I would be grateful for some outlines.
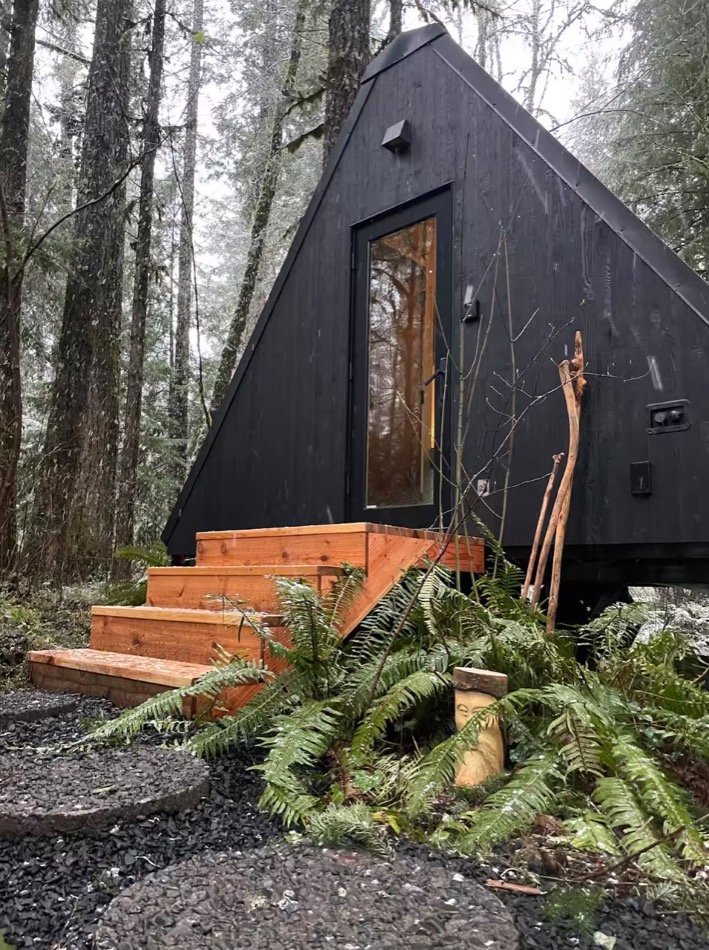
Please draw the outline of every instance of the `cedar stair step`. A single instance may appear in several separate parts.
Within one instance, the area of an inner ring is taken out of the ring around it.
[[[184,567],[161,567],[148,569],[146,605],[157,607],[177,607],[220,610],[236,605],[246,605],[254,611],[278,613],[279,607],[276,578],[283,577],[304,579],[323,595],[342,572],[341,568],[325,565],[301,564],[274,564],[270,565],[219,565]]]
[[[33,651],[30,655],[30,676],[42,688],[106,696],[119,705],[135,705],[154,693],[191,683],[208,671],[219,647],[254,662],[265,663],[276,673],[283,663],[272,658],[256,628],[265,626],[272,637],[287,644],[289,635],[278,612],[275,577],[282,576],[303,578],[324,594],[346,564],[363,568],[367,577],[342,623],[342,636],[351,634],[408,569],[421,566],[434,557],[449,567],[465,573],[480,573],[484,568],[484,543],[479,539],[459,537],[446,540],[444,533],[366,523],[352,523],[198,533],[196,567],[151,568],[148,572],[147,605],[140,607],[93,607],[90,649]],[[231,710],[243,705],[261,686],[257,684],[230,690],[221,700]],[[194,702],[185,714],[192,715],[199,707]]]
[[[262,628],[268,628],[271,635],[279,639],[285,636],[280,615],[236,610],[213,610],[167,607],[145,607],[97,606],[92,608],[91,649],[96,650],[208,665],[220,648],[250,661],[261,661],[264,657],[265,647],[263,639],[257,631]]]
[[[134,706],[163,691],[191,685],[212,668],[208,665],[197,664],[90,649],[57,649],[30,652],[28,656],[34,683],[41,689],[75,692],[106,698],[120,706]],[[185,710],[192,715],[193,708]]]

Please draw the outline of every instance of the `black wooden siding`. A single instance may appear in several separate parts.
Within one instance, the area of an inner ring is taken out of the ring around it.
[[[572,349],[574,329],[582,329],[589,375],[582,420],[582,446],[568,535],[571,557],[583,561],[618,550],[626,559],[647,556],[678,562],[689,555],[709,557],[709,495],[708,491],[709,387],[706,382],[708,289],[491,80],[446,35],[428,27],[429,42],[364,82],[339,160],[296,253],[286,262],[246,369],[240,369],[222,422],[217,422],[165,531],[173,555],[192,553],[195,531],[345,521],[352,228],[359,222],[451,183],[453,202],[453,341],[456,349],[466,283],[479,288],[481,320],[463,325],[467,359],[486,340],[464,456],[466,470],[491,480],[493,493],[479,509],[497,530],[505,465],[492,462],[508,429],[499,412],[510,411],[511,355],[507,307],[507,274],[518,372],[517,414],[542,393],[515,430],[510,486],[541,477],[550,469],[552,454],[566,448],[566,416],[555,363]],[[512,549],[523,549],[530,541],[544,484],[541,480],[510,490],[503,542]],[[690,398],[692,426],[685,432],[648,435],[646,405],[676,398]],[[411,121],[413,136],[410,152],[396,156],[379,146],[385,129],[403,117]],[[654,493],[648,497],[631,496],[630,462],[652,462]],[[654,358],[663,386],[655,388],[647,359]],[[492,292],[496,251],[498,255],[496,293]]]

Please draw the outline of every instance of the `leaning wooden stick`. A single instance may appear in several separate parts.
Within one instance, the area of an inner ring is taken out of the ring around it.
[[[547,631],[554,631],[558,603],[564,542],[570,507],[574,473],[579,451],[581,402],[583,391],[586,385],[581,334],[577,331],[575,341],[575,355],[571,361],[563,361],[559,368],[567,409],[569,424],[569,460],[571,467],[571,475],[565,496],[560,507],[554,537],[554,552],[547,610]]]
[[[540,543],[553,488],[561,461],[564,456],[564,452],[553,456],[553,466],[548,479],[540,510],[525,578],[521,591],[521,596],[523,600],[528,598]]]
[[[569,413],[570,430],[569,441],[569,451],[566,464],[541,548],[535,574],[534,587],[530,603],[534,608],[538,604],[549,554],[553,543],[562,509],[565,503],[566,495],[570,493],[579,445],[578,434],[578,414],[582,394],[586,384],[583,374],[583,355],[581,334],[577,331],[575,339],[575,355],[571,361],[565,360],[558,366],[563,390],[569,407],[569,394],[574,401],[575,411],[573,416]],[[572,436],[574,427],[576,431],[576,439]]]

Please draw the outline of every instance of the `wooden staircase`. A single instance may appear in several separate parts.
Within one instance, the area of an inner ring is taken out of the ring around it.
[[[281,576],[302,578],[323,594],[336,579],[345,563],[365,569],[366,582],[346,618],[342,635],[350,634],[407,570],[439,555],[445,539],[441,533],[362,523],[198,533],[196,567],[149,568],[146,605],[139,607],[93,607],[89,649],[31,651],[29,657],[31,679],[38,688],[106,697],[119,706],[133,706],[164,690],[192,684],[209,670],[217,647],[276,669],[253,625],[268,627],[272,636],[283,641],[289,636],[278,612],[275,577]],[[481,573],[484,555],[482,540],[461,537],[448,542],[441,562],[464,573]],[[250,699],[258,685],[230,691],[228,706],[237,707]],[[193,704],[184,711],[190,716],[197,707]]]

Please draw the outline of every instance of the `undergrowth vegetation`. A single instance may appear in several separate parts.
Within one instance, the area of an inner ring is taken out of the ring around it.
[[[384,851],[392,835],[405,833],[463,854],[483,853],[505,839],[526,833],[540,816],[548,816],[568,845],[604,855],[610,867],[632,865],[645,877],[667,886],[700,886],[708,857],[706,824],[680,764],[688,759],[709,763],[709,694],[701,685],[706,672],[684,637],[668,627],[646,643],[633,643],[634,634],[647,615],[646,604],[616,605],[581,630],[549,636],[544,617],[521,600],[519,571],[499,558],[495,574],[478,579],[469,595],[456,590],[451,574],[439,566],[409,573],[349,639],[342,641],[338,627],[361,582],[360,572],[350,569],[322,600],[304,580],[277,580],[286,625],[293,635],[290,647],[272,640],[267,629],[259,630],[271,655],[288,666],[279,676],[235,657],[221,664],[194,686],[157,696],[94,732],[95,741],[128,738],[151,722],[177,733],[183,698],[201,694],[216,700],[223,689],[261,681],[265,686],[237,714],[203,721],[180,740],[197,755],[216,757],[238,746],[256,747],[264,785],[260,806],[290,828],[301,829],[324,844],[348,839]],[[451,791],[456,769],[489,715],[498,714],[507,734],[508,770],[474,792]],[[452,671],[458,665],[501,671],[509,676],[509,694],[473,716],[459,732],[453,732]]]
[[[95,589],[66,589],[60,598],[55,591],[42,587],[20,593],[10,587],[0,587],[0,690],[17,688],[27,684],[27,665],[26,656],[28,650],[63,647],[72,648],[85,646],[88,640],[89,624],[89,606],[96,597]]]

